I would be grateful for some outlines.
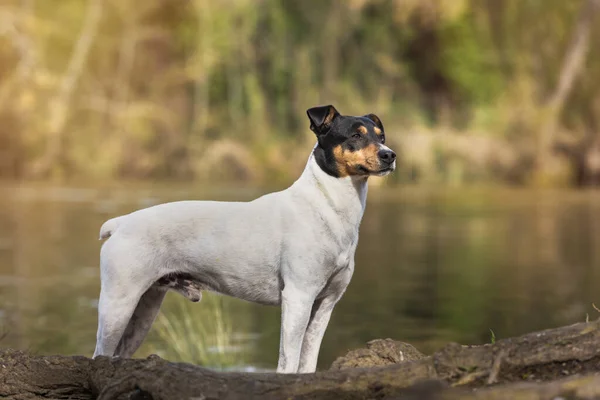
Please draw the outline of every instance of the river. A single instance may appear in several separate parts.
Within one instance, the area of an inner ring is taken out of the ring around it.
[[[591,303],[600,303],[600,192],[493,188],[445,188],[401,187],[392,189],[372,188],[360,233],[354,278],[335,310],[322,345],[319,368],[327,368],[336,357],[375,338],[392,338],[409,342],[427,354],[452,341],[467,344],[479,344],[522,333],[598,318]],[[99,285],[98,256],[101,243],[97,240],[99,227],[108,218],[162,202],[185,199],[250,200],[268,189],[227,187],[207,189],[201,185],[147,183],[112,185],[99,187],[2,184],[0,203],[0,345],[45,354],[82,354],[90,357],[94,349]],[[234,368],[272,369],[276,366],[279,338],[279,309],[210,295],[207,307],[218,304],[233,339],[228,342]],[[216,321],[202,310],[204,301],[194,305],[170,292],[163,308],[163,316],[177,319],[181,310],[198,310],[198,323],[211,327]],[[164,352],[165,338],[152,331],[136,358],[157,352],[175,361],[186,358]],[[192,335],[190,340],[202,342],[202,337]]]

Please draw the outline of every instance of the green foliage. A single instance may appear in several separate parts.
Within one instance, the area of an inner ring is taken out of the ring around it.
[[[405,153],[421,154],[416,162],[400,165],[416,180],[454,181],[453,173],[426,161],[440,151],[443,158],[457,158],[453,163],[461,176],[521,181],[528,172],[527,161],[544,125],[546,101],[556,91],[572,36],[580,24],[578,14],[587,0],[565,1],[394,0],[254,1],[160,0],[143,4],[130,0],[35,2],[8,1],[3,7],[5,31],[0,37],[0,115],[5,123],[0,128],[0,144],[7,149],[0,163],[0,176],[44,178],[61,177],[128,178],[204,178],[206,169],[215,169],[229,160],[212,156],[225,139],[247,149],[250,155],[234,159],[236,165],[254,166],[257,170],[226,174],[218,179],[259,181],[296,175],[314,141],[305,121],[305,109],[319,103],[335,103],[345,113],[377,112],[384,121],[391,144],[405,146]],[[568,100],[557,114],[559,132],[577,141],[588,132],[597,132],[598,101],[600,58],[597,52],[586,51],[585,70],[573,83]],[[507,147],[510,154],[500,162],[473,143],[464,155],[437,143],[438,130],[469,138],[485,136],[494,148]],[[433,144],[426,149],[415,149],[413,142],[396,132],[416,131]],[[99,27],[91,27],[93,4],[99,4]],[[594,27],[590,33],[592,46],[599,40],[600,31]],[[472,174],[473,157],[483,160]],[[288,157],[265,156],[276,152],[292,154]],[[289,152],[289,145],[305,150]],[[70,68],[79,59],[82,68]],[[510,140],[517,131],[518,141]]]
[[[500,92],[502,87],[502,78],[495,59],[496,55],[493,51],[492,45],[484,32],[478,31],[473,14],[466,14],[460,18],[443,27],[440,34],[443,42],[442,65],[459,96],[469,103],[470,107],[477,106],[484,106],[494,100]]]

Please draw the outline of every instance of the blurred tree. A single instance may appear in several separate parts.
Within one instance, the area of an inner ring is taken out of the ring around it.
[[[106,178],[290,179],[306,160],[306,152],[288,152],[289,146],[310,146],[314,139],[306,126],[304,110],[317,103],[335,103],[345,113],[378,112],[390,132],[389,139],[411,157],[401,158],[403,170],[388,182],[410,178],[444,181],[494,179],[525,183],[536,172],[555,180],[564,176],[576,185],[596,182],[588,177],[600,174],[600,143],[598,136],[600,54],[589,51],[598,41],[600,32],[593,20],[598,0],[548,1],[490,0],[308,0],[301,2],[281,0],[157,1],[142,3],[126,0],[65,0],[59,3],[34,0],[7,0],[0,5],[0,115],[5,123],[0,128],[0,175],[5,177]],[[401,172],[420,170],[419,174]]]

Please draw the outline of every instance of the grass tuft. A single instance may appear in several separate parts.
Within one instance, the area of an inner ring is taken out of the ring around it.
[[[222,296],[203,292],[203,298],[199,304],[190,302],[183,298],[177,297],[171,302],[170,307],[165,307],[165,312],[161,312],[154,323],[152,332],[153,338],[149,345],[149,350],[171,361],[185,362],[217,369],[228,369],[245,364],[246,353],[245,348],[236,342],[236,335],[232,328],[232,316]]]

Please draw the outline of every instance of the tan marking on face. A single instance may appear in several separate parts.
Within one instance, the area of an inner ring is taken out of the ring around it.
[[[352,175],[366,175],[359,167],[363,167],[370,171],[375,172],[381,168],[378,155],[377,155],[379,148],[376,144],[371,144],[364,148],[356,151],[344,150],[340,144],[333,149],[333,153],[337,164],[338,172],[341,177]]]
[[[374,131],[377,135],[381,135],[382,134],[382,130],[379,128],[378,127],[374,127]]]
[[[368,131],[366,127],[361,125],[362,126],[358,127],[357,131],[361,133],[361,134],[365,134],[365,136],[368,132]]]

